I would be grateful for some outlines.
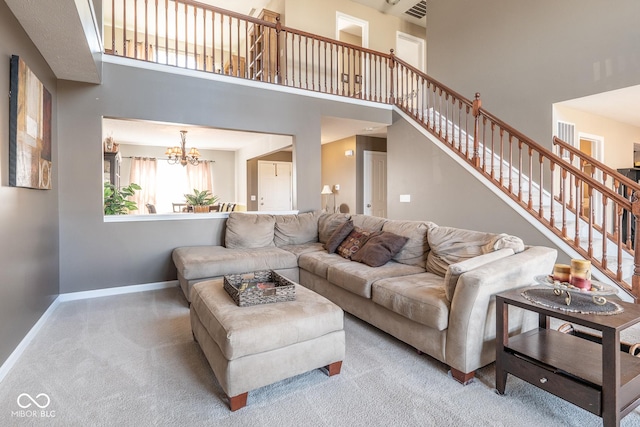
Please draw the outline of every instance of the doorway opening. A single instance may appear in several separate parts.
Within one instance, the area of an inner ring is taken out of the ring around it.
[[[600,136],[587,134],[579,132],[577,148],[583,153],[603,163],[603,138]],[[600,192],[593,192],[593,198],[590,205],[589,198],[590,186],[584,182],[582,185],[582,208],[581,215],[587,218],[592,214],[594,221],[601,221],[602,214],[601,199],[602,201]],[[582,165],[583,172],[593,177],[597,180],[602,180],[601,172],[595,169],[594,165],[587,162]]]

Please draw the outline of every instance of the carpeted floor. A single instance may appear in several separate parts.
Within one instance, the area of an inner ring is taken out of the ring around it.
[[[329,377],[320,369],[250,392],[247,407],[232,413],[203,355],[191,335],[187,306],[178,288],[61,303],[0,385],[0,426],[147,426],[151,425],[174,426],[440,426],[600,426],[600,418],[509,375],[505,396],[498,396],[494,390],[494,365],[478,370],[476,382],[464,387],[449,378],[444,365],[349,315],[345,316],[347,353],[340,376]],[[640,426],[640,409],[622,420],[622,426]],[[40,409],[22,393],[27,393],[45,409]],[[18,403],[31,407],[22,410]]]

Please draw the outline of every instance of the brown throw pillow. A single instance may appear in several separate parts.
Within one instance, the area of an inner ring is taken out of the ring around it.
[[[373,235],[367,240],[363,247],[351,257],[352,260],[363,263],[372,267],[378,267],[383,265],[390,261],[403,247],[407,243],[408,238],[404,236],[400,236],[389,232],[380,232],[379,234]]]
[[[352,220],[349,220],[339,226],[332,234],[328,240],[323,246],[327,251],[329,253],[334,253],[338,247],[349,234],[353,231],[354,227]]]
[[[354,228],[344,240],[340,244],[337,248],[336,253],[345,258],[349,259],[366,243],[367,239],[371,236],[372,232],[364,230],[358,227],[354,227]]]

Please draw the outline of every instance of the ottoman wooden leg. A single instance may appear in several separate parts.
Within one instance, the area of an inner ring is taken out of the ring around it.
[[[339,361],[331,364],[326,367],[328,371],[328,376],[331,376],[339,374],[341,370],[342,362],[343,361]]]
[[[239,395],[233,397],[229,397],[229,404],[231,411],[235,411],[242,408],[246,406],[247,399],[248,395],[248,391]]]

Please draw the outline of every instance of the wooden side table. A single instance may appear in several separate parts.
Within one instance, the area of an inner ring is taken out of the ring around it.
[[[625,309],[622,313],[611,315],[581,314],[547,307],[530,301],[521,295],[526,288],[521,288],[496,295],[496,334],[497,338],[496,353],[496,388],[499,394],[504,394],[507,377],[509,373],[570,402],[601,417],[605,426],[618,426],[621,419],[640,404],[640,359],[620,350],[620,331],[640,322],[640,305],[615,301]],[[508,331],[509,305],[538,313],[539,323],[535,329],[510,337]],[[549,329],[551,317],[593,329],[601,333],[601,339],[589,340]]]

